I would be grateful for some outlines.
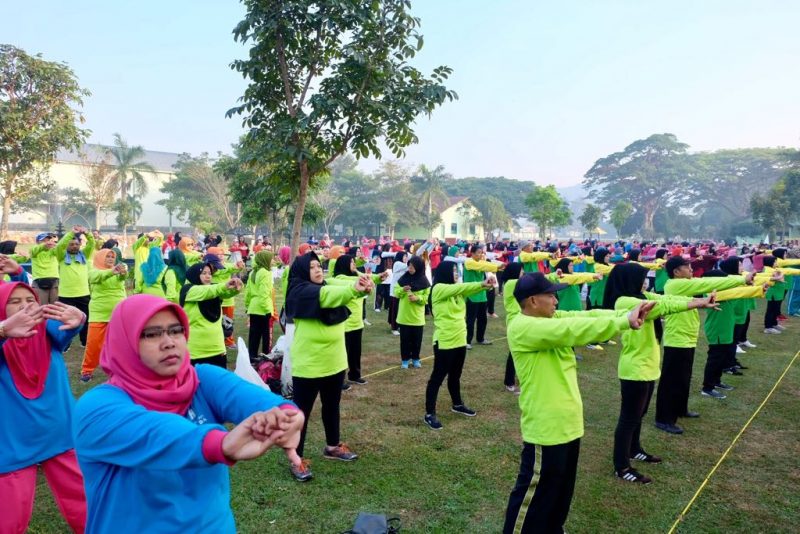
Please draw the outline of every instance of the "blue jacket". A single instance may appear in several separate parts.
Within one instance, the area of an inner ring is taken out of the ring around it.
[[[122,389],[106,384],[94,388],[83,396],[77,404],[73,429],[78,460],[84,476],[88,509],[86,533],[146,532],[151,533],[195,532],[234,533],[236,529],[230,503],[229,473],[226,464],[210,464],[202,453],[202,443],[207,433],[213,429],[224,430],[224,422],[239,423],[255,412],[290,403],[279,396],[246,382],[232,373],[212,365],[198,365],[196,369],[200,383],[186,416],[149,410],[135,403]]]
[[[20,394],[13,382],[10,371],[0,347],[0,414],[0,435],[3,441],[0,451],[0,474],[10,472],[39,463],[73,448],[73,442],[71,434],[72,417],[75,400],[71,391],[62,352],[79,329],[60,331],[61,321],[47,320],[46,327],[51,345],[51,364],[42,394],[37,399],[27,399]]]

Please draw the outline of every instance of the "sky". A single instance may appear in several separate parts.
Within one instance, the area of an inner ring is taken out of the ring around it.
[[[414,64],[424,72],[445,64],[455,69],[447,84],[460,98],[416,122],[419,144],[407,149],[406,164],[443,165],[453,176],[501,176],[563,186],[576,185],[597,159],[621,150],[634,141],[656,133],[673,133],[693,151],[746,147],[800,146],[800,38],[800,2],[793,0],[591,0],[551,1],[529,0],[413,0],[413,13],[421,18],[425,45]],[[225,119],[225,112],[236,104],[247,83],[228,67],[232,60],[247,54],[246,48],[233,41],[231,30],[244,14],[244,6],[232,0],[142,0],[135,2],[84,0],[0,0],[0,43],[12,44],[50,60],[67,62],[90,95],[83,110],[93,143],[110,144],[116,131],[130,143],[165,152],[228,152],[242,131],[240,118]],[[360,165],[366,171],[376,168],[377,161],[365,160]]]

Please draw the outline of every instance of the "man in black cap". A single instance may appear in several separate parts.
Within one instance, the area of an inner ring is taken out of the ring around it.
[[[567,517],[574,489],[580,440],[584,432],[582,402],[578,388],[573,346],[604,341],[629,328],[639,329],[656,302],[643,301],[628,313],[608,310],[575,311],[571,312],[557,311],[557,292],[565,288],[566,284],[553,284],[540,272],[523,275],[516,284],[513,295],[520,305],[521,313],[508,324],[508,342],[520,382],[521,432],[524,441],[518,478],[509,499],[503,533],[522,532],[561,532]]]
[[[676,424],[678,417],[697,418],[700,414],[688,410],[688,400],[695,349],[697,344],[700,321],[698,311],[694,309],[666,316],[663,339],[664,347],[662,370],[657,393],[655,423],[656,428],[672,434],[683,434],[683,429]],[[751,283],[754,275],[742,276],[731,276],[723,278],[694,278],[690,261],[680,256],[673,256],[667,260],[664,266],[668,279],[664,287],[664,295],[691,296],[729,289]],[[702,394],[714,398],[725,398],[724,394],[714,389]]]

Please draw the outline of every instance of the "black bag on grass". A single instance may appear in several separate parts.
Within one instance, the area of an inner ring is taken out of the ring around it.
[[[359,512],[353,528],[342,534],[396,534],[400,532],[400,519],[397,517],[388,518],[384,515],[378,514],[371,514],[363,512]]]

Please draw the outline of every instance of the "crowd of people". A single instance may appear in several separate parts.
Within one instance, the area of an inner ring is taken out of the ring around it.
[[[368,307],[387,316],[386,336],[398,336],[399,370],[422,368],[423,332],[432,323],[433,363],[426,387],[422,423],[435,432],[444,429],[437,407],[438,392],[446,378],[452,414],[472,418],[478,414],[462,397],[461,378],[469,351],[494,342],[485,335],[499,296],[505,311],[508,350],[502,390],[518,395],[523,446],[517,481],[508,500],[504,532],[562,531],[571,503],[584,424],[574,346],[599,351],[619,340],[620,411],[609,458],[620,481],[639,485],[653,481],[631,463],[654,464],[663,461],[640,443],[641,426],[655,393],[655,428],[674,435],[684,433],[679,419],[700,417],[688,409],[692,371],[701,323],[700,308],[707,310],[702,323],[708,346],[700,396],[719,400],[735,388],[721,381],[724,374],[741,375],[746,368],[737,355],[755,349],[749,323],[756,299],[767,299],[763,335],[781,335],[786,329],[782,304],[791,290],[788,314],[800,314],[799,259],[782,246],[673,242],[526,241],[482,243],[360,239],[335,244],[328,236],[302,244],[294,258],[288,245],[275,250],[266,238],[250,243],[239,235],[228,245],[219,234],[197,238],[154,231],[141,234],[132,247],[133,273],[129,273],[118,242],[77,226],[63,236],[39,233],[28,258],[16,253],[14,242],[0,243],[0,270],[6,279],[0,286],[0,400],[12,416],[0,419],[8,444],[0,454],[0,497],[13,511],[0,517],[0,532],[24,532],[31,517],[38,465],[43,470],[60,510],[74,531],[111,532],[125,516],[127,529],[156,531],[195,530],[235,532],[227,467],[236,461],[257,458],[274,446],[284,449],[293,478],[305,482],[314,477],[305,447],[308,425],[318,396],[325,439],[322,457],[351,463],[359,457],[340,436],[341,392],[367,384],[360,357]],[[227,370],[237,298],[241,293],[248,326],[248,352],[253,363],[272,350],[274,325],[279,320],[291,355],[291,401],[249,383]],[[99,366],[109,379],[88,391],[75,403],[62,354],[78,341],[84,348],[79,379],[88,384]],[[30,258],[30,276],[19,266]]]

